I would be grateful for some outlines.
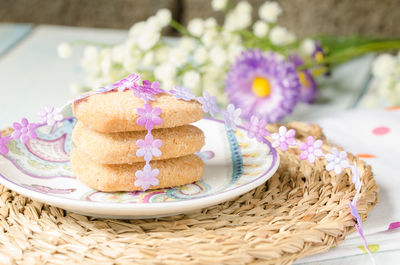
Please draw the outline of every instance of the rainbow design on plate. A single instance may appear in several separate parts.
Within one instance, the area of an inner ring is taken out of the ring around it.
[[[206,138],[206,144],[197,155],[202,158],[205,163],[205,172],[201,181],[178,187],[140,192],[124,192],[108,193],[96,191],[85,186],[76,179],[69,164],[69,153],[71,149],[71,133],[76,121],[73,117],[62,121],[54,129],[44,125],[36,129],[39,138],[31,140],[28,144],[22,143],[19,139],[10,141],[8,145],[9,153],[0,157],[0,183],[26,196],[70,210],[91,215],[111,216],[118,216],[107,205],[126,205],[126,207],[135,207],[135,205],[148,204],[160,205],[158,212],[162,212],[161,208],[166,209],[162,204],[209,201],[222,196],[237,196],[260,184],[273,174],[279,162],[276,150],[272,148],[266,139],[264,144],[248,138],[246,132],[242,128],[226,130],[223,122],[216,120],[204,119],[194,124],[204,131]],[[134,208],[128,208],[133,211],[118,213],[119,217],[136,217]],[[92,206],[99,210],[92,212],[85,211]],[[174,210],[168,210],[168,215]],[[216,199],[214,204],[221,201]]]

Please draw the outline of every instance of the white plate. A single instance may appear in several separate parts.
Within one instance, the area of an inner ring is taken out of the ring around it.
[[[0,183],[9,188],[27,197],[74,212],[91,216],[114,218],[138,218],[157,217],[178,214],[191,211],[220,203],[240,195],[262,184],[272,176],[279,166],[279,156],[266,139],[262,144],[248,138],[243,128],[235,131],[226,131],[221,121],[208,119],[204,119],[194,124],[204,131],[206,138],[206,143],[199,155],[205,161],[205,171],[202,180],[195,183],[174,188],[147,191],[143,192],[130,192],[108,193],[96,191],[85,186],[78,181],[71,170],[68,156],[71,146],[71,133],[75,122],[74,118],[64,119],[53,131],[45,125],[37,129],[38,139],[30,140],[29,144],[24,144],[18,140],[12,140],[8,145],[10,152],[5,156],[0,156]]]

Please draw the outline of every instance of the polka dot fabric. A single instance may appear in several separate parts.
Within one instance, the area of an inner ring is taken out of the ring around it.
[[[400,157],[400,107],[391,107],[391,108],[371,110],[354,110],[335,115],[334,116],[312,121],[321,125],[328,139],[336,145],[340,146],[345,150],[357,154],[358,157],[364,160],[371,165],[378,185],[380,189],[379,200],[377,205],[370,214],[368,219],[363,225],[363,229],[369,245],[371,252],[379,252],[397,249],[400,249],[400,198],[400,165],[399,161]],[[314,261],[331,258],[362,254],[366,251],[361,240],[355,232],[347,238],[342,245],[324,254],[317,255],[304,260],[305,261]]]

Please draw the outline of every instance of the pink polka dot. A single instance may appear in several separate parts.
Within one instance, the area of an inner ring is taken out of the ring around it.
[[[389,128],[385,126],[379,126],[381,127],[377,127],[372,130],[372,133],[376,135],[384,135],[390,132],[390,128]]]

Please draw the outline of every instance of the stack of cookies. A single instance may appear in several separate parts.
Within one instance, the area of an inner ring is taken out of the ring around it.
[[[132,91],[116,92],[96,94],[73,103],[73,112],[78,121],[73,131],[72,140],[75,146],[71,152],[71,164],[74,172],[79,180],[86,185],[97,190],[110,192],[115,191],[129,191],[144,190],[139,186],[135,186],[136,177],[135,173],[139,170],[143,170],[145,163],[144,156],[137,157],[138,146],[137,141],[145,138],[147,132],[144,127],[137,124],[138,115],[136,109],[144,107],[144,102],[132,95]],[[203,161],[195,153],[201,149],[205,141],[203,132],[199,128],[188,124],[200,120],[204,114],[200,105],[196,100],[189,101],[179,100],[168,94],[164,93],[155,96],[156,100],[148,103],[154,108],[158,107],[163,111],[160,115],[163,124],[155,125],[151,133],[155,139],[159,139],[163,142],[160,148],[161,155],[153,158],[150,163],[151,167],[159,169],[158,180],[158,185],[149,187],[152,189],[179,186],[197,181],[202,177],[204,169]]]

